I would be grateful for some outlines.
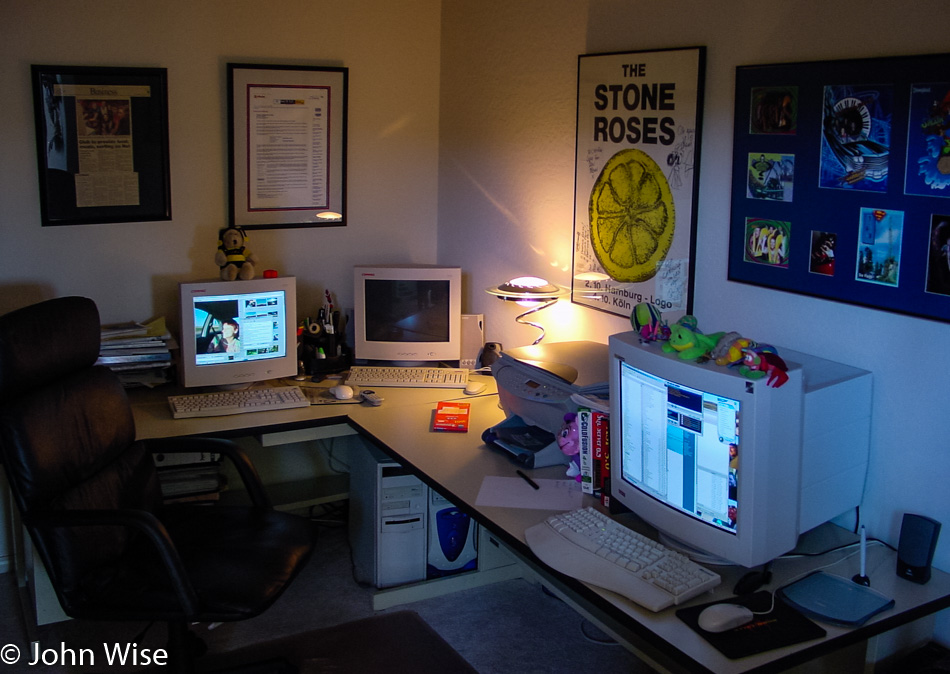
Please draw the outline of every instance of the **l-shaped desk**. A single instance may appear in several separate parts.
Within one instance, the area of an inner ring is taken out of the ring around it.
[[[510,549],[551,590],[658,670],[713,673],[782,671],[819,658],[836,658],[865,672],[865,662],[878,659],[880,651],[901,647],[903,639],[929,639],[935,613],[950,606],[950,575],[936,569],[928,585],[919,585],[896,577],[896,553],[883,546],[868,547],[867,570],[875,590],[895,599],[895,607],[876,616],[857,629],[821,623],[828,636],[732,661],[724,656],[676,616],[674,607],[654,614],[610,592],[561,575],[540,562],[526,545],[522,532],[551,514],[548,510],[477,505],[479,491],[485,476],[515,476],[515,465],[498,451],[486,447],[479,439],[482,431],[504,419],[491,377],[482,377],[489,384],[484,395],[466,397],[459,390],[394,388],[376,389],[386,399],[380,408],[361,404],[314,405],[308,408],[193,419],[172,419],[166,400],[168,390],[130,392],[139,439],[200,435],[227,436],[255,435],[290,442],[358,433],[418,475],[424,481],[469,514]],[[767,589],[774,589],[814,569],[835,562],[827,571],[848,578],[857,573],[859,561],[853,550],[814,557],[803,556],[778,559],[773,567],[774,581]],[[440,433],[430,431],[436,401],[454,399],[471,403],[470,430],[466,433]],[[689,606],[727,598],[744,569],[715,566],[724,582],[712,592],[691,600]],[[808,541],[816,551],[854,540],[852,533],[827,524],[820,540]],[[529,471],[534,478],[563,479],[563,465]],[[596,505],[594,497],[585,496],[585,504]]]

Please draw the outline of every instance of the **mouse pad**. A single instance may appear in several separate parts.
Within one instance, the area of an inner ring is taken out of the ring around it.
[[[733,597],[727,600],[677,610],[676,615],[703,638],[728,658],[735,659],[825,636],[827,631],[777,598],[770,612],[758,615],[748,624],[720,633],[707,632],[698,626],[698,618],[703,609],[715,603],[730,603],[743,605],[754,611],[768,611],[772,603],[771,594],[764,590],[745,597]]]

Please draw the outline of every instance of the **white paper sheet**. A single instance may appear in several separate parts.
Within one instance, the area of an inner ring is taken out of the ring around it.
[[[476,501],[477,506],[489,506],[567,511],[583,507],[583,495],[580,484],[571,479],[556,480],[552,479],[533,479],[540,489],[535,489],[520,477],[486,476],[483,480]]]

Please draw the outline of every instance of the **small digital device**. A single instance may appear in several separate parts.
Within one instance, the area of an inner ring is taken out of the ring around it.
[[[181,372],[180,383],[186,387],[217,387],[238,386],[297,374],[296,325],[296,284],[294,276],[236,281],[213,281],[180,283]]]
[[[381,361],[401,365],[415,365],[443,361],[459,361],[461,354],[461,268],[429,265],[362,265],[354,267],[354,356],[359,361]]]
[[[788,381],[778,387],[768,386],[766,379],[751,380],[732,368],[680,359],[677,353],[665,353],[658,343],[642,344],[635,332],[610,336],[611,497],[658,529],[663,541],[705,563],[732,563],[751,568],[763,564],[795,547],[799,535],[861,504],[869,451],[871,400],[871,372],[785,349],[777,349],[788,366]]]

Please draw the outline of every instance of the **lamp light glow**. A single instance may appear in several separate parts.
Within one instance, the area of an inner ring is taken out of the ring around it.
[[[566,294],[566,289],[551,283],[541,277],[527,276],[514,278],[500,285],[486,289],[488,293],[506,301],[512,301],[529,309],[515,318],[516,322],[537,328],[542,332],[532,344],[537,345],[545,335],[545,330],[540,324],[524,320],[524,317],[539,311],[556,303],[558,299]]]

